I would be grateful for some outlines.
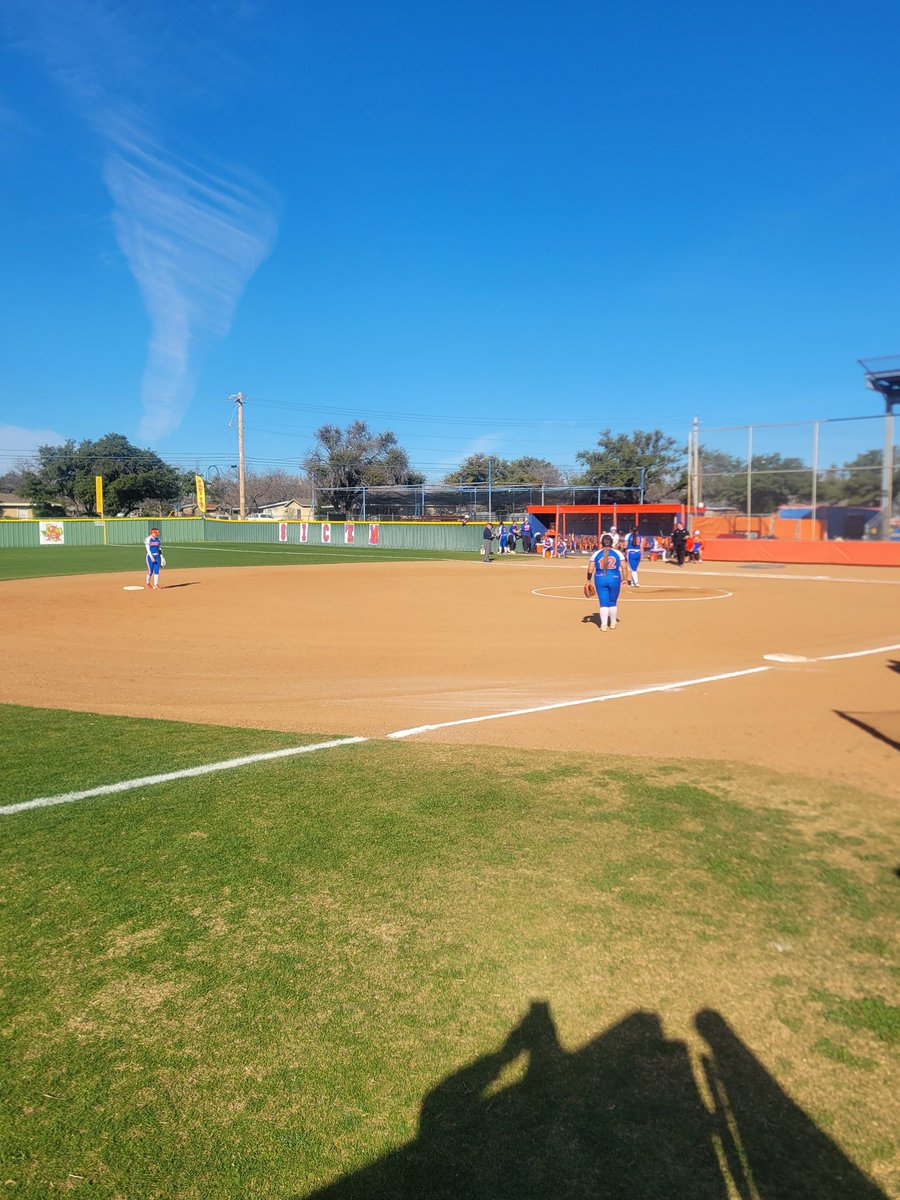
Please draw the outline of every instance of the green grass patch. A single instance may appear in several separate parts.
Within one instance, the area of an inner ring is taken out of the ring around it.
[[[887,956],[889,949],[886,941],[878,936],[869,935],[851,939],[851,949],[862,953],[871,954],[881,957]]]
[[[877,1064],[873,1059],[853,1054],[847,1047],[828,1038],[819,1038],[813,1046],[815,1052],[832,1061],[855,1069],[868,1070],[873,1070]]]
[[[823,990],[816,989],[810,993],[809,999],[824,1006],[824,1015],[826,1020],[840,1024],[854,1030],[866,1030],[882,1042],[893,1044],[900,1042],[900,1006],[890,1005],[880,997],[845,998]]]
[[[356,1177],[332,1195],[578,1197],[630,1194],[677,1199],[726,1194],[710,1131],[727,1125],[710,1117],[684,1041],[711,1060],[749,1168],[758,1176],[783,1167],[776,1148],[785,1144],[810,1193],[864,1198],[857,1164],[874,1163],[885,1181],[898,1164],[889,1154],[896,1011],[882,1001],[851,1001],[852,976],[843,973],[854,941],[867,936],[852,889],[822,874],[834,848],[804,832],[823,790],[817,781],[781,787],[782,807],[767,807],[771,777],[703,763],[701,788],[690,779],[697,765],[610,769],[609,755],[544,755],[542,772],[523,766],[521,750],[371,742],[1,818],[2,938],[0,1175],[13,1195],[31,1198],[80,1187],[94,1196],[200,1200],[307,1197],[338,1176]],[[4,789],[20,799],[296,743],[288,735],[6,707],[0,713]],[[895,881],[862,862],[844,878],[864,890],[875,921],[896,920]],[[868,994],[889,993],[890,963],[866,962]],[[846,1048],[829,1039],[835,1021],[876,1037]],[[776,942],[773,926],[793,921],[807,931],[801,943]],[[815,1114],[828,1110],[833,1126],[827,1141]],[[778,1063],[794,1063],[789,1082],[777,1079]],[[844,790],[841,803],[865,805]]]
[[[164,773],[287,747],[330,740],[328,735],[299,735],[274,731],[210,726],[199,740],[197,726],[163,720],[107,717],[88,713],[72,713],[0,704],[0,757],[4,764],[0,779],[0,804],[11,804],[38,797],[88,789],[147,775]]]
[[[360,547],[316,547],[285,544],[206,542],[188,543],[171,542],[164,546],[168,569],[194,569],[212,567],[306,566],[340,562],[360,565],[388,561],[474,560],[478,552],[414,550]],[[142,574],[144,570],[143,545],[21,547],[0,549],[0,580],[131,571]]]

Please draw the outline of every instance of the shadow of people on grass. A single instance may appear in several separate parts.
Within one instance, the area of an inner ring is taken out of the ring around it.
[[[696,1015],[695,1025],[709,1046],[710,1054],[703,1057],[703,1066],[714,1101],[717,1129],[732,1178],[741,1197],[781,1198],[792,1200],[887,1200],[883,1194],[788,1095],[717,1012],[706,1011]]]
[[[537,1001],[500,1047],[448,1076],[423,1099],[417,1139],[309,1196],[305,1200],[352,1200],[375,1197],[432,1200],[724,1200],[737,1193],[743,1200],[887,1200],[784,1093],[717,1013],[698,1014],[697,1025],[711,1047],[703,1065],[716,1103],[713,1113],[706,1107],[696,1082],[685,1042],[665,1038],[658,1015],[636,1011],[578,1050],[568,1053],[561,1047],[548,1005]]]

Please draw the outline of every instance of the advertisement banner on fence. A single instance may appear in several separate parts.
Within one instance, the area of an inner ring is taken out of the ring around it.
[[[368,544],[371,546],[375,546],[379,545],[380,539],[380,528],[378,524],[370,524],[368,531]]]
[[[323,544],[329,544],[331,541],[331,524],[326,522],[321,525],[321,540]]]
[[[46,521],[39,522],[39,545],[63,545],[65,539],[64,524],[60,522]]]
[[[279,542],[287,542],[288,538],[288,525],[284,522],[279,523]]]
[[[202,513],[206,513],[206,505],[205,482],[202,476],[195,474],[195,481],[196,501],[198,510]]]
[[[302,544],[306,544],[308,540],[308,523],[302,521],[299,525],[299,542]]]
[[[355,542],[355,524],[349,523],[344,525],[344,541],[346,545],[353,545]]]

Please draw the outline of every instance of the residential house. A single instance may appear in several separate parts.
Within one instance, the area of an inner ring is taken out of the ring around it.
[[[34,519],[34,512],[30,501],[11,493],[0,493],[0,518],[11,519]]]
[[[309,521],[313,519],[311,505],[294,498],[280,502],[259,506],[259,513],[277,520],[294,520]]]

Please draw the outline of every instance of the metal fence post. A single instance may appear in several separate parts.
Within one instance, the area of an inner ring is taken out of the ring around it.
[[[815,540],[817,531],[817,492],[818,460],[819,432],[819,422],[815,421],[813,428],[813,453],[811,503],[811,512],[812,522],[810,526],[811,535],[811,539]]]

